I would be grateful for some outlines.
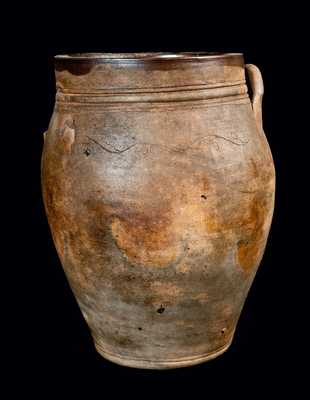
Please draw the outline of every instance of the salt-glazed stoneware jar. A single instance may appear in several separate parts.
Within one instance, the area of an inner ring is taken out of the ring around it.
[[[57,90],[55,107],[45,139],[42,161],[42,184],[45,207],[55,245],[70,285],[91,331],[97,351],[106,358],[120,364],[132,367],[158,369],[182,367],[207,361],[223,353],[231,343],[241,310],[263,254],[273,214],[275,179],[273,160],[263,131],[261,106],[263,93],[263,82],[258,68],[253,65],[244,65],[243,54],[183,53],[141,53],[137,54],[80,54],[55,56]],[[251,86],[251,97],[247,95],[246,72]]]

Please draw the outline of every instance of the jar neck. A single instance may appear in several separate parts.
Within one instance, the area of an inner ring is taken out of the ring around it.
[[[129,103],[150,103],[148,104],[200,101],[207,101],[212,102],[218,100],[224,101],[234,99],[247,98],[247,87],[245,82],[241,82],[225,86],[221,85],[207,85],[196,87],[181,87],[157,90],[142,92],[138,90],[122,91],[110,91],[106,90],[95,93],[91,93],[75,94],[59,89],[56,95],[56,101],[60,103],[73,104],[103,105]]]
[[[107,98],[117,101],[166,101],[183,101],[188,99],[211,98],[244,93],[245,78],[243,56],[239,54],[229,54],[207,55],[203,53],[139,53],[141,54],[126,55],[98,55],[58,56],[55,61],[56,84],[59,95],[75,95]]]

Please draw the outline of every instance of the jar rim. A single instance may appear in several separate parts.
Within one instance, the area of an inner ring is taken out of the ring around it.
[[[82,53],[62,54],[54,56],[56,60],[77,61],[87,61],[110,62],[132,61],[137,62],[160,61],[185,61],[206,60],[210,60],[234,57],[243,57],[242,53],[209,52],[208,52],[199,51],[195,52],[148,52],[126,53]]]

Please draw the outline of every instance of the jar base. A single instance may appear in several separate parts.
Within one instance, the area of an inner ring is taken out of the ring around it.
[[[152,360],[134,359],[129,357],[117,355],[106,351],[98,342],[94,342],[95,347],[97,351],[101,356],[110,361],[119,365],[133,368],[146,369],[153,369],[158,370],[179,368],[191,366],[206,362],[215,358],[219,356],[225,352],[231,345],[232,339],[228,343],[223,346],[215,351],[193,357],[183,358],[171,360]]]

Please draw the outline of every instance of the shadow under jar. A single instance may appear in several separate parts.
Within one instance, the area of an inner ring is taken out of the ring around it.
[[[263,254],[271,222],[274,204],[275,173],[271,154],[262,127],[261,103],[263,94],[263,84],[259,70],[253,65],[244,65],[243,54],[177,53],[91,54],[56,55],[55,61],[57,90],[55,107],[45,139],[42,161],[42,184],[45,207],[56,248],[71,287],[90,329],[98,352],[109,360],[131,367],[161,369],[188,366],[212,359],[225,351],[231,343],[241,310]],[[245,76],[247,70],[252,88],[252,100],[248,97]]]

